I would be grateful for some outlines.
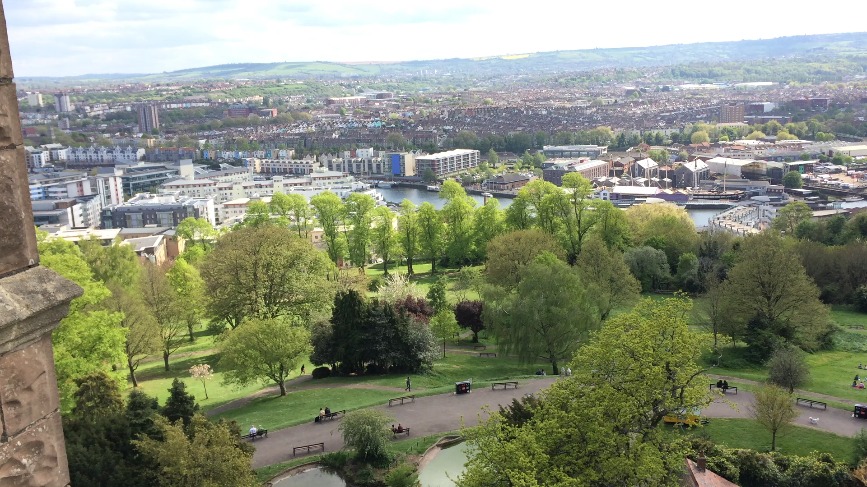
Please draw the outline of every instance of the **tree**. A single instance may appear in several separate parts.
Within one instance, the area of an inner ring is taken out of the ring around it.
[[[595,206],[594,217],[595,221],[594,230],[599,236],[609,249],[613,249],[623,251],[627,250],[631,243],[632,239],[631,230],[625,212],[621,209],[616,207],[609,201],[605,201],[595,200]]]
[[[485,329],[484,323],[482,318],[483,308],[483,302],[476,300],[464,300],[457,303],[454,312],[455,318],[458,324],[462,328],[469,328],[473,333],[472,343],[478,343],[478,333]]]
[[[669,152],[664,149],[659,150],[652,150],[648,151],[648,157],[650,158],[659,164],[664,164],[668,163],[670,156]]]
[[[682,475],[686,444],[675,441],[660,427],[666,415],[703,408],[712,401],[697,361],[706,347],[708,336],[691,332],[685,318],[689,308],[689,300],[675,298],[661,301],[644,300],[631,312],[612,317],[588,344],[578,350],[571,364],[575,376],[559,380],[546,391],[542,400],[528,405],[508,418],[495,413],[477,427],[462,430],[472,448],[460,485],[468,487],[503,485],[560,485],[564,484],[607,486],[677,486]]]
[[[185,310],[176,290],[171,284],[166,274],[168,268],[167,264],[160,265],[150,264],[145,266],[141,283],[141,295],[143,303],[149,310],[157,325],[159,346],[163,356],[165,370],[169,372],[169,356],[184,344],[181,336],[186,324],[184,320]]]
[[[258,228],[246,228],[235,230],[221,237],[214,251],[208,255],[202,267],[202,276],[206,284],[208,299],[207,307],[211,316],[235,328],[247,317],[262,319],[290,318],[304,321],[327,308],[331,300],[333,284],[326,279],[333,266],[322,252],[316,250],[310,242],[300,238],[287,228],[274,225]]]
[[[505,231],[503,213],[500,209],[499,202],[494,198],[489,198],[485,204],[476,211],[473,217],[473,243],[477,260],[484,261],[486,257],[486,252],[487,244],[495,237]]]
[[[575,264],[575,268],[582,282],[586,283],[588,293],[598,312],[599,321],[605,320],[615,308],[626,306],[637,300],[642,286],[631,273],[625,262],[622,254],[616,250],[609,250],[598,236],[587,240]]]
[[[169,281],[174,288],[178,298],[183,302],[182,310],[184,321],[187,327],[190,343],[195,341],[194,330],[200,323],[205,311],[204,283],[198,270],[189,264],[182,258],[178,258],[167,274]]]
[[[187,427],[158,416],[155,420],[155,427],[158,431],[159,440],[145,436],[133,441],[136,448],[143,457],[155,465],[160,487],[175,487],[179,486],[200,487],[255,487],[259,485],[255,471],[251,469],[252,451],[248,450],[238,437],[237,427],[233,428],[226,422],[213,423],[201,415],[196,415]]]
[[[646,246],[631,249],[624,254],[624,261],[629,268],[631,273],[641,284],[642,291],[646,292],[660,288],[670,274],[668,262],[663,251]]]
[[[487,161],[490,167],[495,168],[499,165],[499,156],[493,148],[491,148],[488,153],[488,157]]]
[[[824,345],[830,334],[828,309],[819,301],[819,291],[809,278],[791,244],[770,233],[746,237],[741,243],[734,267],[729,272],[724,291],[727,306],[732,317],[742,323],[749,323],[754,320],[762,324],[761,330],[764,337],[755,336],[752,340],[778,338],[798,345],[807,349],[816,349]]]
[[[329,191],[325,191],[312,197],[310,203],[316,213],[319,224],[323,229],[323,234],[329,258],[335,263],[341,260],[346,253],[346,242],[345,237],[339,230],[342,222],[343,208],[343,203],[339,196]]]
[[[504,354],[517,354],[521,363],[533,363],[541,356],[545,356],[551,362],[554,375],[559,373],[559,362],[568,358],[598,325],[598,313],[577,273],[565,263],[550,253],[542,253],[520,271],[518,285],[514,290],[492,286],[484,291],[485,304],[484,319],[497,337],[498,342]]]
[[[427,300],[434,311],[438,313],[448,308],[448,303],[446,293],[446,278],[440,277],[430,286],[426,296]]]
[[[418,220],[420,232],[419,246],[422,252],[431,262],[431,274],[436,274],[436,262],[440,257],[443,247],[445,230],[445,226],[438,212],[432,204],[425,202],[420,205],[418,213]]]
[[[90,239],[81,241],[79,245],[83,257],[92,271],[94,279],[101,281],[107,285],[114,283],[126,289],[131,289],[136,283],[139,276],[139,259],[130,245],[122,245],[119,239],[115,241],[109,246],[103,247],[102,242],[93,235]]]
[[[777,216],[772,222],[772,228],[794,236],[796,228],[803,222],[808,221],[813,217],[813,211],[806,203],[799,201],[793,201],[777,211]]]
[[[690,139],[692,144],[699,144],[703,143],[710,142],[709,134],[705,131],[697,131],[693,132]]]
[[[784,175],[783,180],[783,185],[787,188],[801,188],[803,185],[801,174],[797,171],[790,171]]]
[[[281,397],[286,395],[285,382],[291,372],[295,370],[304,355],[310,352],[310,335],[304,327],[292,323],[287,319],[272,319],[268,320],[250,319],[234,330],[221,342],[219,348],[221,352],[220,365],[225,371],[225,381],[232,384],[245,385],[258,381],[272,381],[279,387]]]
[[[445,358],[446,352],[446,341],[449,339],[454,337],[460,330],[454,314],[451,310],[446,308],[439,311],[431,318],[430,323],[431,329],[436,337],[442,341],[443,358]]]
[[[76,379],[74,383],[78,386],[73,396],[75,403],[72,413],[78,417],[91,419],[108,416],[114,413],[120,412],[123,408],[123,400],[117,382],[102,370],[86,376]]]
[[[184,382],[176,378],[172,382],[170,389],[168,389],[169,395],[164,406],[161,411],[162,415],[172,422],[181,421],[185,426],[190,424],[194,416],[199,409],[199,405],[195,401],[194,396],[186,391],[186,386]]]
[[[725,307],[725,296],[723,290],[722,283],[716,274],[709,274],[705,280],[704,286],[705,290],[704,299],[698,301],[694,310],[695,321],[711,332],[713,339],[713,350],[717,350],[719,342],[719,334],[727,334],[731,337],[733,342],[741,336],[741,329],[730,326],[731,322],[728,311]]]
[[[421,297],[424,293],[416,284],[411,281],[408,274],[395,273],[385,277],[383,284],[377,289],[377,297],[382,301],[392,304],[404,299],[409,296],[416,297]]]
[[[343,209],[344,222],[343,226],[348,248],[350,262],[358,268],[362,274],[370,258],[371,242],[371,228],[373,212],[376,205],[374,199],[366,194],[353,192],[346,200]]]
[[[563,249],[552,235],[534,229],[515,231],[499,235],[490,241],[487,247],[487,261],[488,279],[490,283],[502,286],[515,286],[518,282],[518,276],[520,269],[531,262],[537,256],[544,252],[549,252],[561,258],[564,254]]]
[[[756,130],[755,130],[745,137],[746,140],[755,140],[766,137],[766,134],[760,131]]]
[[[560,207],[559,213],[564,222],[565,238],[564,238],[567,262],[573,265],[581,251],[581,247],[584,239],[595,223],[594,214],[588,208],[593,191],[592,182],[577,173],[570,173],[563,176],[562,181],[562,187],[570,191],[565,192],[564,198],[560,198],[556,204]]]
[[[127,368],[134,388],[138,387],[138,382],[135,373],[142,359],[151,354],[160,350],[159,329],[153,317],[143,303],[140,296],[137,292],[126,290],[119,286],[115,285],[110,288],[113,295],[104,302],[105,308],[113,313],[121,313],[123,316],[118,325],[126,331],[126,338],[124,346],[124,350],[126,357]]]
[[[757,388],[753,393],[754,397],[753,402],[749,407],[750,415],[772,434],[772,440],[771,451],[775,451],[777,436],[785,431],[798,416],[798,412],[795,409],[790,396],[785,390],[773,385],[768,385]]]
[[[399,132],[390,132],[386,137],[386,145],[392,149],[402,148],[406,146],[407,142],[403,135]]]
[[[196,364],[191,367],[190,370],[191,377],[201,382],[206,396],[206,400],[209,399],[206,386],[206,382],[214,377],[209,364]]]
[[[385,275],[388,275],[388,263],[392,259],[398,248],[398,237],[394,227],[394,215],[389,208],[382,206],[375,209],[373,213],[373,221],[372,240],[374,252],[383,260],[383,270]]]
[[[657,248],[665,252],[669,267],[675,268],[681,255],[690,252],[694,252],[698,239],[694,223],[685,209],[672,204],[654,204],[652,205],[634,205],[625,212],[634,236],[637,243]],[[653,238],[660,245],[653,245],[651,241]]]
[[[264,201],[258,200],[253,200],[248,203],[245,215],[240,225],[251,227],[258,227],[272,223],[271,222],[270,208]]]
[[[407,272],[410,276],[414,274],[413,267],[413,263],[415,256],[419,253],[420,247],[421,230],[419,220],[419,215],[417,207],[409,199],[404,199],[401,205],[398,220],[398,234],[397,239],[402,253],[407,262]]]
[[[428,183],[435,183],[439,180],[436,174],[431,168],[425,168],[422,174],[422,178],[423,182]]]
[[[363,462],[377,464],[389,458],[389,447],[393,435],[389,425],[394,420],[380,411],[373,409],[366,409],[348,413],[342,421],[338,429],[342,434],[345,445],[355,451],[355,457]]]
[[[789,394],[793,393],[795,389],[803,385],[809,380],[810,372],[802,351],[796,347],[789,345],[781,345],[774,352],[768,362],[769,376],[769,382],[783,388],[788,389]]]
[[[461,265],[468,262],[473,251],[473,215],[476,202],[466,194],[465,190],[457,183],[453,181],[446,181],[443,185],[439,197],[447,200],[440,213],[445,224],[445,252],[450,264],[455,265]]]

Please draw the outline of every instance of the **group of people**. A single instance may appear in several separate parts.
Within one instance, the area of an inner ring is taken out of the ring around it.
[[[314,420],[317,422],[322,421],[327,416],[331,414],[331,411],[329,407],[323,407],[325,408],[321,408],[319,412],[319,416]]]
[[[716,382],[716,387],[723,390],[724,393],[729,387],[727,380],[718,380],[717,384]]]
[[[853,381],[852,387],[860,389],[864,389],[865,387],[864,382],[862,378],[861,379],[857,373]],[[859,363],[859,368],[863,368],[862,367]]]
[[[390,426],[393,432],[394,433],[403,433],[404,431],[404,427],[399,423],[396,428],[395,425]]]

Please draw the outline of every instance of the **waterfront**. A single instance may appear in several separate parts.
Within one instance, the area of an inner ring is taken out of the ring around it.
[[[441,209],[446,202],[439,198],[439,193],[412,187],[393,187],[391,188],[377,188],[377,192],[381,194],[386,202],[401,203],[404,199],[408,199],[417,205],[427,202],[433,204],[437,209]],[[695,223],[696,227],[707,227],[709,218],[723,211],[722,209],[687,209],[687,212]],[[501,208],[506,208],[512,204],[512,198],[497,198],[500,204]],[[483,197],[478,195],[470,195],[480,206],[483,202]]]

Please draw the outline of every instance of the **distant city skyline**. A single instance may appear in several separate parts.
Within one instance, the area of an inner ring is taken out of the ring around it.
[[[327,2],[306,0],[47,0],[5,0],[4,7],[16,77],[125,73],[154,73],[221,64],[324,61],[335,62],[377,62],[479,57],[548,51],[681,44],[858,31],[860,26],[831,20],[846,11],[849,18],[862,18],[867,10],[862,0],[839,0],[823,19],[822,5],[814,7],[807,16],[802,9],[781,9],[777,3],[752,4],[737,16],[682,0],[669,1],[655,8],[645,2],[562,2],[543,0],[521,4],[489,0],[441,0],[434,2],[331,0]]]

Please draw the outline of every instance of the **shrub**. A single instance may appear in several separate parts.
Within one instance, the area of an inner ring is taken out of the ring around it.
[[[859,463],[867,457],[867,428],[863,428],[854,436],[855,442],[853,463],[855,464]]]
[[[414,487],[419,486],[418,475],[414,466],[406,463],[402,463],[390,471],[385,477],[385,482],[388,487]]]
[[[769,373],[769,381],[788,390],[790,394],[797,388],[806,383],[810,376],[810,372],[802,351],[793,345],[785,344],[781,344],[773,353],[768,363]]]
[[[341,450],[334,452],[325,454],[320,457],[319,463],[326,467],[336,470],[340,470],[344,468],[351,458],[351,452]]]
[[[316,367],[312,372],[312,379],[321,379],[326,378],[330,376],[331,370],[327,367]]]
[[[355,450],[357,460],[372,464],[377,464],[385,461],[390,457],[389,446],[392,436],[389,424],[393,422],[393,419],[377,410],[361,410],[347,414],[339,426],[346,446]]]
[[[855,306],[857,310],[863,313],[867,313],[867,285],[862,285],[857,288],[854,294],[854,300]]]

